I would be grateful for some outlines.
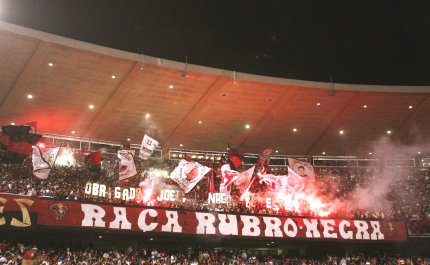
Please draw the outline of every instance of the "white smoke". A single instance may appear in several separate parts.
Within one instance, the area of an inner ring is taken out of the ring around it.
[[[391,207],[390,202],[387,198],[387,194],[394,189],[394,195],[395,195],[402,191],[402,187],[397,186],[400,180],[407,178],[412,168],[384,167],[376,174],[369,174],[369,176],[364,176],[369,178],[368,184],[364,186],[358,186],[352,191],[350,193],[347,199],[334,202],[335,208],[340,209],[357,209],[380,210],[386,210]],[[430,149],[430,144],[426,143],[415,144],[407,145],[395,142],[388,137],[383,137],[372,144],[372,151],[375,157],[379,158],[380,163],[385,163],[384,159],[413,159],[417,156],[418,152],[428,152]]]

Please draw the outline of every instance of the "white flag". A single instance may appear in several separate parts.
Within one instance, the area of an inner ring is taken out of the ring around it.
[[[177,167],[171,172],[170,177],[173,180],[187,193],[194,188],[194,187],[211,169],[196,162],[189,162],[183,159],[179,163]]]
[[[139,158],[146,160],[147,159],[151,156],[154,150],[158,145],[159,144],[158,141],[157,141],[150,137],[146,135],[144,135],[142,142],[141,147],[139,151]]]
[[[305,187],[305,181],[304,177],[301,176],[296,173],[289,167],[288,168],[287,188],[288,191],[293,192],[291,193],[298,192],[296,193],[303,191]]]
[[[230,192],[228,188],[233,182],[233,179],[238,177],[237,176],[239,175],[239,172],[232,170],[231,169],[229,164],[225,164],[221,167],[222,181],[220,184],[220,191],[221,193],[230,194]]]
[[[265,182],[272,191],[279,192],[283,192],[287,191],[291,193],[297,193],[303,191],[304,187],[304,181],[302,177],[295,173],[292,169],[288,167],[288,175],[277,176],[272,174],[259,174],[260,178]]]
[[[136,175],[137,175],[137,171],[134,162],[134,157],[135,151],[133,150],[119,150],[117,156],[119,160],[119,181],[123,181],[127,179]]]
[[[259,174],[260,178],[262,179],[264,183],[266,183],[270,190],[278,192],[281,191],[285,191],[287,187],[287,180],[288,176],[284,175],[278,176],[271,174]]]
[[[238,176],[233,179],[233,181],[237,188],[240,192],[242,194],[244,193],[246,189],[248,189],[255,169],[255,165],[247,170],[240,173],[239,174]]]
[[[311,179],[311,180],[315,179],[315,171],[313,166],[308,162],[292,158],[288,158],[288,163],[290,168],[296,173],[302,177],[305,178]]]
[[[51,148],[47,148],[42,152],[37,146],[33,146],[32,149],[33,174],[36,178],[44,180],[48,178],[51,169],[54,164],[60,149],[60,147]]]

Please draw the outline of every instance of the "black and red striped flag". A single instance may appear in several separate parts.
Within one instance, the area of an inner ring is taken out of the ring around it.
[[[42,137],[42,135],[33,133],[31,131],[32,127],[28,125],[17,126],[13,125],[6,126],[2,126],[2,133],[0,139],[0,141],[4,147],[7,152],[6,155],[6,160],[13,162],[22,162],[32,151],[32,146],[36,144]]]

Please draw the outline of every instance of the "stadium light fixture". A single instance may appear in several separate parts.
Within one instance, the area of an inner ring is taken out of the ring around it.
[[[169,85],[169,88],[172,89],[175,87],[173,85]]]
[[[297,132],[299,130],[297,128],[293,128],[293,132]]]
[[[319,102],[317,102],[316,105],[319,106],[322,104]]]
[[[146,119],[149,119],[151,115],[148,113],[146,113],[145,116]]]
[[[70,132],[73,134],[77,133],[73,130]]]
[[[89,109],[94,109],[94,105],[92,104],[90,104],[89,107]]]
[[[421,154],[421,152],[419,151],[416,153]]]
[[[117,77],[114,75],[112,75],[111,78],[114,79]]]
[[[130,138],[126,138],[128,139],[126,140],[130,142],[132,140]]]
[[[341,130],[340,129],[339,134],[343,135],[345,133],[343,132],[345,131]]]
[[[178,145],[181,147],[183,147],[183,144]]]
[[[324,155],[327,153],[323,152],[321,153]]]
[[[33,97],[33,95],[32,94],[28,94],[27,97],[28,99],[32,99]]]
[[[250,129],[250,125],[248,124],[246,124],[245,127],[246,129]]]
[[[411,105],[409,105],[409,109],[412,109],[414,107]]]
[[[48,65],[49,67],[53,67],[55,65],[51,62],[49,62]]]
[[[200,124],[202,124],[202,121],[200,120],[197,122]]]
[[[386,130],[388,131],[385,133],[390,134],[393,132],[391,130]]]
[[[365,110],[368,106],[367,105],[363,105],[363,107]]]
[[[374,153],[370,152],[369,151],[369,155],[372,155]]]

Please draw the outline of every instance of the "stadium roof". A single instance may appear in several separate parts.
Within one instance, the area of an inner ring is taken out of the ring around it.
[[[0,6],[0,20],[57,35],[120,50],[184,62],[186,57],[188,62],[198,65],[260,75],[314,81],[356,84],[403,85],[430,85],[428,70],[430,66],[430,27],[429,4],[425,1],[405,1],[401,0],[373,1],[370,5],[363,1],[297,1],[293,0],[275,1],[223,1],[101,0],[41,0],[2,0]]]
[[[0,124],[22,124],[36,120],[40,132],[91,139],[124,142],[130,137],[131,143],[140,144],[145,133],[160,141],[163,148],[173,147],[191,149],[224,151],[227,145],[237,147],[246,152],[257,152],[269,145],[282,154],[319,155],[369,155],[371,142],[385,136],[408,143],[430,141],[430,86],[379,86],[313,82],[253,75],[171,61],[95,45],[22,27],[0,21]]]

